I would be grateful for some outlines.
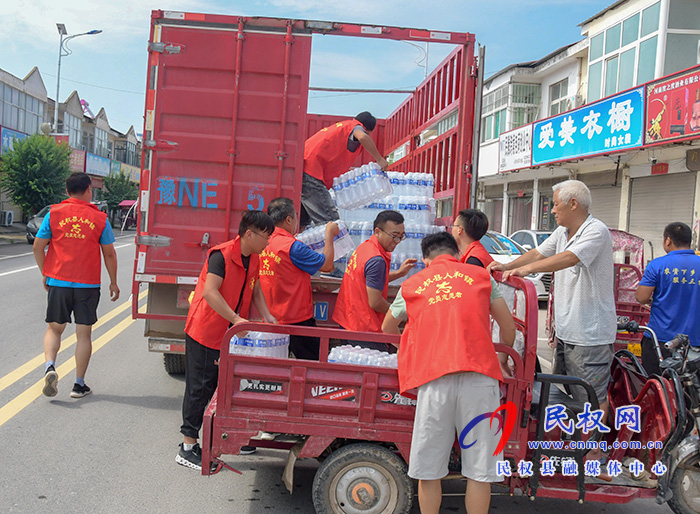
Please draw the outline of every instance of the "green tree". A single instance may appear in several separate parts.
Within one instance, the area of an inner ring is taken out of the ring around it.
[[[13,149],[3,154],[0,159],[0,187],[8,193],[13,203],[20,207],[25,215],[37,212],[45,206],[62,201],[65,197],[65,181],[70,172],[69,159],[71,151],[69,145],[56,143],[52,138],[39,134],[35,134],[23,140],[14,140]]]
[[[114,214],[117,212],[119,204],[124,200],[135,200],[137,197],[137,188],[135,183],[131,181],[130,176],[123,172],[118,173],[113,173],[104,179],[104,188],[99,194],[99,199],[107,202],[112,221],[114,223]]]

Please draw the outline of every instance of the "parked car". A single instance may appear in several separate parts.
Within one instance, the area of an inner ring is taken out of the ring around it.
[[[535,248],[547,239],[551,235],[552,231],[526,230],[519,230],[510,235],[510,238],[519,244],[524,248],[528,250]]]
[[[27,222],[27,241],[29,244],[33,244],[37,233],[42,223],[44,218],[49,211],[51,207],[50,205],[43,208]]]
[[[528,251],[515,241],[502,234],[493,231],[489,231],[482,237],[481,242],[493,259],[500,263],[509,263]],[[549,287],[551,283],[551,273],[535,273],[525,277],[535,284],[538,300],[545,301],[548,299],[549,291]]]

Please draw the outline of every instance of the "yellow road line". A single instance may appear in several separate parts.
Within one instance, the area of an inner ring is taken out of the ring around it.
[[[12,385],[45,362],[44,354],[42,353],[4,376],[0,378],[0,392]],[[131,306],[131,301],[126,301],[121,304],[105,315],[101,317],[93,327],[93,331],[99,328],[110,321],[125,310]],[[59,354],[76,343],[76,335],[73,334],[61,342],[61,346]],[[148,290],[144,290],[138,297],[139,301],[146,297]]]
[[[43,394],[44,379],[38,381],[5,405],[0,408],[0,427],[8,421]],[[112,340],[135,322],[133,318],[127,317],[93,342],[93,355],[102,347]],[[58,367],[57,370],[59,377],[64,377],[76,368],[75,358],[71,357],[68,361]],[[145,313],[145,306],[138,310]]]

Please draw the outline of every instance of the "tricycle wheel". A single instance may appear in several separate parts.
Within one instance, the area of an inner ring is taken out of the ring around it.
[[[412,480],[406,474],[406,466],[402,459],[386,448],[375,444],[358,443],[348,445],[332,453],[322,464],[315,475],[312,492],[314,506],[317,514],[404,514],[410,512],[413,496]]]
[[[678,465],[674,471],[670,486],[673,493],[673,497],[668,502],[671,509],[677,514],[696,514],[700,513],[700,455],[693,454],[688,456],[682,461]]]
[[[179,354],[174,354],[164,353],[164,366],[167,373],[172,375],[175,374],[185,374],[185,355]]]

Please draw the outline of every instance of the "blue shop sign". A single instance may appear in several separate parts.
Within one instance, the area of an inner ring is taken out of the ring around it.
[[[8,151],[13,149],[13,145],[15,140],[22,140],[28,137],[26,134],[6,128],[7,127],[3,127],[0,131],[0,135],[1,145],[0,153],[4,153]]]
[[[111,167],[111,160],[91,153],[87,153],[85,172],[92,175],[100,176],[105,177],[109,176]]]
[[[637,147],[643,145],[644,86],[637,88],[533,124],[532,157],[532,165],[537,165]]]

